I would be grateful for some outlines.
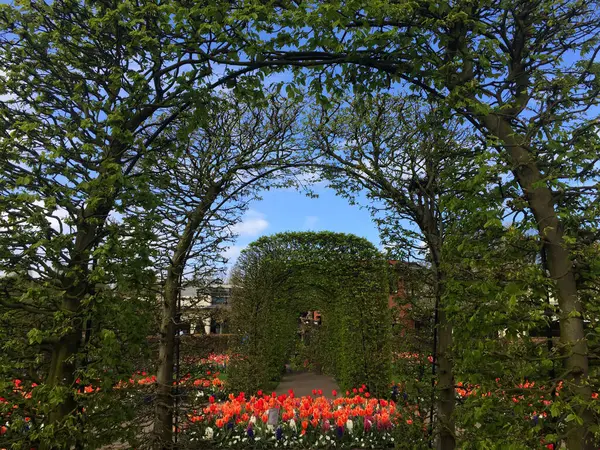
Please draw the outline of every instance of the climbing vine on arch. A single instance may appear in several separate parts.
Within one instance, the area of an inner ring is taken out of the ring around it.
[[[343,390],[365,383],[373,393],[381,395],[388,389],[390,378],[390,346],[391,318],[388,306],[387,264],[385,258],[369,241],[353,235],[328,232],[288,232],[260,238],[243,251],[232,273],[231,319],[234,351],[240,356],[230,370],[230,384],[235,389],[251,391],[261,388],[271,388],[281,377],[284,366],[293,352],[300,313],[309,310],[319,310],[323,316],[315,356],[324,372],[334,376]]]

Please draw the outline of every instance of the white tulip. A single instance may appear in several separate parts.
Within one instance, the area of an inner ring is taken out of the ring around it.
[[[212,439],[214,435],[214,431],[211,427],[207,427],[205,431],[205,439]]]
[[[349,432],[352,433],[353,428],[353,424],[352,420],[348,419],[346,423],[346,427]]]

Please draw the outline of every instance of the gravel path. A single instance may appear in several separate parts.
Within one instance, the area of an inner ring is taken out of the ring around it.
[[[312,389],[321,389],[326,397],[332,398],[332,390],[340,391],[338,386],[333,378],[325,375],[319,375],[312,373],[299,372],[295,373],[290,373],[285,375],[277,387],[276,392],[278,394],[287,394],[289,389],[293,389],[296,397],[312,395]]]

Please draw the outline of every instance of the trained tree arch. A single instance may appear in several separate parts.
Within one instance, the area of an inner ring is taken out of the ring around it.
[[[387,298],[388,290],[385,259],[371,243],[354,235],[328,232],[291,232],[260,238],[243,251],[232,273],[233,285],[231,319],[234,336],[233,348],[241,356],[232,368],[230,378],[231,385],[249,391],[270,386],[281,377],[283,367],[291,354],[298,325],[299,314],[303,311],[319,309],[323,318],[319,332],[319,344],[315,355],[324,371],[334,376],[343,389],[366,384],[372,393],[383,395],[389,387],[391,351],[389,341],[391,322]]]

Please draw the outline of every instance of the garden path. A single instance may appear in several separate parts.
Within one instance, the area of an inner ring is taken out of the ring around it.
[[[329,376],[306,372],[294,372],[285,374],[276,389],[276,393],[279,395],[288,393],[289,389],[293,389],[294,393],[296,397],[312,395],[312,389],[321,389],[326,397],[332,398],[332,391],[334,390],[339,391],[339,387],[333,378]]]

